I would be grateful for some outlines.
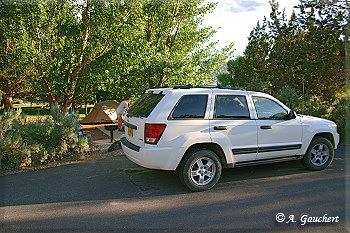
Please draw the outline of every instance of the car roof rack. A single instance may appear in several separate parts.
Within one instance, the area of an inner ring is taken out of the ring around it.
[[[245,91],[245,89],[237,87],[226,86],[216,85],[206,85],[202,86],[197,86],[195,87],[202,88],[213,88],[222,89],[237,90]]]
[[[194,86],[190,84],[183,86],[173,86],[173,89],[189,89],[194,88]]]

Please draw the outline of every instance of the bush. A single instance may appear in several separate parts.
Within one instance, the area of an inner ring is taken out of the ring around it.
[[[335,96],[335,100],[331,103],[321,100],[318,96],[307,93],[304,98],[298,94],[296,90],[288,86],[286,86],[275,96],[293,110],[303,114],[308,115],[325,118],[334,121],[338,126],[338,131],[341,136],[341,143],[349,145],[350,143],[350,139],[349,134],[350,130],[349,117],[350,90],[350,87],[345,87],[337,91]]]
[[[6,164],[11,167],[18,167],[21,160],[25,161],[30,158],[30,152],[26,157],[22,159],[22,155],[22,151],[28,152],[26,145],[24,144],[19,132],[16,132],[12,127],[15,122],[21,115],[21,110],[13,110],[6,112],[1,116],[0,135],[0,159],[1,165]]]
[[[304,115],[308,115],[325,118],[327,113],[327,109],[329,108],[329,103],[325,101],[322,101],[319,96],[309,94],[307,93],[304,97],[304,107],[302,104],[302,96],[299,105],[297,105],[297,111],[299,112],[303,112]]]
[[[300,97],[295,89],[289,86],[284,86],[281,90],[276,96],[277,100],[278,99],[286,105],[291,109],[295,111],[298,111],[298,109],[297,109],[300,102]]]
[[[303,96],[296,91],[297,90],[289,86],[286,86],[281,89],[279,93],[276,94],[276,98],[277,98],[285,104],[291,109],[297,112],[305,115],[309,115],[319,117],[323,117],[327,114],[327,110],[329,107],[329,103],[325,102],[327,101],[322,101],[318,96],[307,93]]]
[[[57,104],[51,111],[51,115],[45,118],[27,122],[21,115],[21,110],[13,110],[6,112],[1,116],[0,139],[0,162],[2,168],[10,167],[14,168],[51,162],[60,160],[66,157],[75,156],[82,156],[88,152],[90,148],[88,139],[83,136],[78,136],[78,114],[74,113],[68,114],[64,116],[59,112]]]
[[[326,116],[329,119],[337,123],[338,127],[338,130],[341,136],[341,142],[344,144],[350,145],[350,139],[349,135],[350,129],[350,122],[349,124],[350,116],[349,112],[350,92],[350,88],[348,87],[344,87],[344,88],[338,91],[335,96],[335,100],[332,104],[328,109]]]

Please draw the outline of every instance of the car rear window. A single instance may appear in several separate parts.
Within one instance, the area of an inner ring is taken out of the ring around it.
[[[139,98],[129,109],[127,113],[130,116],[144,117],[148,117],[149,115],[164,96],[164,93],[163,95],[161,91],[159,94],[149,93],[145,93],[139,97]]]
[[[207,105],[208,95],[185,95],[180,99],[169,117],[169,119],[204,119],[205,114]]]

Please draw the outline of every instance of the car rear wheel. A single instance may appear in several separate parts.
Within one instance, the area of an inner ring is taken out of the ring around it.
[[[322,170],[329,166],[329,165],[332,161],[334,157],[334,148],[332,144],[328,139],[321,137],[316,137],[311,143],[303,159],[303,163],[308,169],[313,170]]]
[[[193,152],[187,157],[184,160],[180,166],[179,171],[179,175],[181,180],[183,184],[193,191],[202,191],[210,189],[217,183],[221,175],[222,167],[221,163],[219,158],[213,151],[205,149],[200,149]]]

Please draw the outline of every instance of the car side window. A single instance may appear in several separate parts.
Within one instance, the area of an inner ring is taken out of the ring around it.
[[[257,113],[258,117],[258,119],[275,119],[280,120],[285,119],[288,113],[287,112],[284,108],[272,100],[267,98],[261,97],[253,97],[253,99]]]
[[[250,119],[250,116],[246,98],[245,96],[235,95],[217,95],[215,99],[215,107],[214,118],[217,119]]]
[[[169,119],[204,119],[206,111],[208,98],[208,95],[184,95],[177,103],[169,117]]]

